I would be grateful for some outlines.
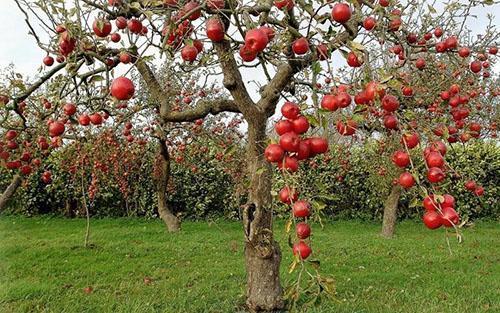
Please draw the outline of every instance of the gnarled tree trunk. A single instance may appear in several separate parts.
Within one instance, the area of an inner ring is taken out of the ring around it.
[[[382,228],[381,234],[387,238],[391,238],[394,234],[395,227],[397,218],[397,211],[399,200],[401,193],[401,187],[398,185],[393,185],[391,192],[385,202],[384,207],[383,223]]]
[[[164,140],[159,140],[160,152],[159,172],[156,181],[157,194],[158,202],[158,211],[161,218],[164,222],[169,232],[178,232],[180,229],[180,220],[170,211],[167,200],[166,192],[168,183],[170,176],[170,158],[169,154],[168,149]]]
[[[17,175],[15,175],[12,179],[11,183],[9,185],[0,197],[0,213],[4,208],[4,207],[8,201],[14,194],[15,192],[22,182],[22,180],[21,176]]]
[[[264,153],[266,142],[266,122],[267,118],[262,115],[248,118],[248,141],[247,150],[248,172],[250,180],[249,201],[244,210],[243,219],[246,242],[245,243],[245,256],[247,276],[247,306],[251,312],[267,312],[279,310],[284,307],[283,292],[280,282],[279,271],[281,259],[280,245],[273,238],[272,219],[271,170],[269,163],[264,159]]]

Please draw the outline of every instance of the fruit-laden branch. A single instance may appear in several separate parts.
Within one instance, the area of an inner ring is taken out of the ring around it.
[[[261,94],[262,96],[257,105],[259,106],[260,110],[265,111],[268,115],[272,115],[279,100],[281,93],[293,78],[294,75],[306,67],[311,65],[315,58],[311,56],[301,59],[291,59],[286,63],[282,63],[278,68],[277,72],[273,78],[265,87]],[[356,18],[351,20],[343,26],[347,29],[339,34],[330,42],[331,52],[332,52],[345,45],[356,37],[358,33],[358,26],[359,22]]]
[[[172,122],[182,122],[193,121],[197,119],[203,118],[209,114],[215,115],[219,113],[226,112],[240,113],[235,101],[226,99],[215,99],[213,100],[202,100],[198,102],[196,106],[191,109],[180,112],[174,111],[162,116],[165,121]]]

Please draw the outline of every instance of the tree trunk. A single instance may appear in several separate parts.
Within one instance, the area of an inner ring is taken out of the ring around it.
[[[263,116],[247,118],[248,124],[248,142],[247,151],[248,173],[250,181],[249,199],[243,213],[243,219],[246,242],[245,247],[245,253],[247,277],[247,299],[246,304],[251,312],[269,312],[279,310],[284,307],[283,292],[280,282],[279,271],[281,259],[280,245],[273,238],[272,219],[271,172],[271,167],[264,157],[267,136],[265,132],[267,118]]]
[[[0,213],[4,208],[9,199],[13,196],[15,192],[22,182],[22,180],[21,176],[17,175],[15,175],[12,179],[12,180],[9,186],[8,186],[0,197]]]
[[[156,183],[158,203],[158,210],[160,217],[164,222],[168,231],[171,232],[178,232],[180,229],[180,220],[173,214],[169,208],[167,200],[166,191],[170,176],[170,158],[168,150],[164,140],[159,140],[160,152],[160,165],[159,163],[160,170],[159,177],[157,177]]]
[[[399,200],[401,193],[401,187],[398,185],[393,185],[391,192],[385,202],[384,207],[383,224],[381,233],[383,237],[389,238],[393,237],[397,218],[397,211]]]

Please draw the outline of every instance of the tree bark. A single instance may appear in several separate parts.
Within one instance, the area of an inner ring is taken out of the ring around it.
[[[160,160],[159,169],[160,167],[159,177],[157,177],[156,183],[158,203],[158,210],[160,217],[164,222],[168,231],[171,232],[176,232],[180,231],[180,221],[177,216],[172,213],[168,205],[166,193],[167,187],[170,177],[170,158],[168,148],[165,143],[165,141],[160,139],[159,141],[160,151]]]
[[[4,208],[9,199],[13,196],[15,192],[22,182],[22,180],[21,176],[17,175],[15,175],[12,179],[11,183],[9,185],[0,197],[0,213]]]
[[[398,185],[393,185],[391,192],[385,202],[384,207],[383,224],[381,233],[383,237],[389,238],[393,237],[397,218],[397,211],[399,200],[401,193],[401,187]]]
[[[248,174],[250,179],[249,200],[243,212],[243,219],[246,242],[245,247],[245,256],[247,276],[247,299],[246,303],[250,312],[270,312],[280,310],[284,308],[283,291],[280,281],[279,272],[281,257],[280,245],[273,238],[272,219],[271,172],[271,167],[264,157],[264,153],[267,137],[265,132],[267,119],[264,113],[247,118],[248,126],[248,141],[247,150]]]

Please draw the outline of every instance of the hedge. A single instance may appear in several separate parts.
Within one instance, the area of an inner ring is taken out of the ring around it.
[[[391,189],[392,178],[397,176],[398,170],[390,163],[390,157],[382,156],[376,145],[353,146],[348,150],[344,147],[332,146],[329,155],[317,158],[311,163],[301,166],[300,186],[302,198],[310,199],[316,209],[321,209],[324,216],[337,219],[381,220],[384,201]],[[240,206],[245,200],[243,191],[245,182],[228,174],[223,162],[216,161],[212,155],[197,159],[191,160],[191,164],[172,162],[172,179],[169,188],[168,198],[173,211],[185,219],[204,219],[208,217],[239,218]],[[464,177],[474,179],[485,188],[485,196],[477,197],[465,190],[463,184],[450,174],[442,188],[455,196],[459,213],[472,219],[483,218],[500,220],[500,206],[497,199],[500,194],[500,147],[495,143],[474,142],[466,145],[455,144],[448,150],[446,161]],[[59,170],[57,164],[64,153],[56,153],[45,162],[53,174],[53,183],[45,186],[40,179],[40,172],[33,174],[9,203],[6,212],[12,214],[24,214],[28,215],[49,214],[72,216],[81,216],[83,212],[77,181],[73,181],[70,175]],[[125,200],[116,185],[108,184],[101,187],[90,209],[92,216],[140,216],[157,217],[155,189],[152,176],[156,148],[152,143],[145,148],[144,156],[147,160],[131,183],[131,194]],[[422,214],[421,203],[422,195],[418,193],[418,187],[402,193],[398,214],[400,218],[417,218]],[[0,187],[2,191],[8,184],[12,174],[0,167]],[[283,185],[282,175],[275,175],[273,193],[276,194]],[[288,208],[275,201],[277,216],[288,214]],[[386,175],[380,175],[382,168]],[[191,167],[196,163],[196,171]]]

